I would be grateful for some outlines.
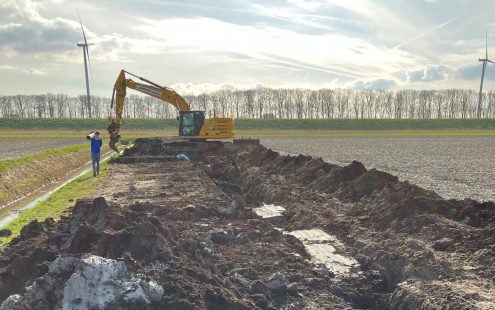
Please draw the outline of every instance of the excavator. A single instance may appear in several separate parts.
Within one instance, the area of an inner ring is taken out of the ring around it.
[[[114,85],[111,103],[111,109],[113,109],[115,99],[115,118],[109,117],[109,126],[107,127],[110,137],[109,145],[112,150],[119,152],[116,144],[121,137],[119,134],[122,122],[122,116],[127,88],[133,89],[161,100],[172,105],[178,109],[179,115],[177,118],[179,121],[179,137],[183,139],[194,141],[203,141],[209,139],[225,139],[234,138],[234,123],[232,118],[217,118],[205,119],[205,111],[191,111],[189,105],[186,100],[171,88],[159,85],[144,78],[123,70],[122,69]],[[132,76],[147,84],[136,82],[129,78],[125,78],[127,74]]]

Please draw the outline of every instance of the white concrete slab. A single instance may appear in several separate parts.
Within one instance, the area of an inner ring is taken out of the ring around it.
[[[312,258],[312,262],[318,264],[323,264],[337,276],[345,276],[350,274],[353,267],[358,267],[359,263],[353,258],[339,253],[340,251],[342,253],[344,249],[344,245],[334,236],[328,234],[320,229],[312,229],[310,230],[301,230],[288,232],[288,234],[292,235],[301,241]]]
[[[271,204],[264,204],[260,207],[252,209],[257,215],[265,219],[267,219],[279,217],[283,216],[282,213],[286,210],[283,207]]]

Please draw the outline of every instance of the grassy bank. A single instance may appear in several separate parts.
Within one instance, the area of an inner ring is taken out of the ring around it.
[[[76,200],[86,197],[91,197],[94,190],[103,183],[110,168],[107,162],[101,163],[100,176],[96,178],[92,177],[92,172],[87,173],[66,185],[52,194],[47,200],[39,202],[35,207],[26,211],[6,226],[0,228],[1,229],[9,229],[13,234],[9,237],[0,238],[0,249],[4,247],[14,238],[19,235],[23,226],[34,220],[43,221],[48,218],[52,218],[57,219],[74,205]]]
[[[480,130],[495,129],[495,119],[433,119],[423,120],[415,119],[411,120],[407,119],[397,120],[391,119],[274,119],[235,119],[236,131],[275,130],[319,130],[352,131],[409,130],[451,130],[476,129]],[[67,130],[84,133],[91,130],[99,130],[105,133],[107,124],[106,119],[42,119],[34,118],[28,119],[0,118],[0,129],[9,130],[24,130],[28,129],[35,130],[39,129],[46,130]],[[177,132],[178,121],[174,119],[126,119],[122,127],[122,131],[131,131],[148,130]]]
[[[53,157],[74,153],[77,153],[84,149],[88,148],[87,144],[76,144],[78,145],[69,146],[57,149],[48,150],[19,158],[10,160],[0,161],[0,173],[8,173],[8,170],[10,170],[27,165],[37,161],[44,160],[48,158]]]
[[[87,144],[78,144],[57,149],[49,150],[18,158],[0,162],[0,205],[4,205],[36,190],[43,186],[63,177],[67,176],[73,171],[81,167],[90,160],[90,156]],[[102,151],[104,152],[109,149],[106,145]]]

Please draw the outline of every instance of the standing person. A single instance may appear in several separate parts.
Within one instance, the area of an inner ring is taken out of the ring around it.
[[[100,136],[98,131],[96,131],[88,134],[88,139],[90,139],[91,147],[91,153],[93,172],[93,176],[95,177],[100,174],[99,173],[100,154],[101,152],[102,140]]]

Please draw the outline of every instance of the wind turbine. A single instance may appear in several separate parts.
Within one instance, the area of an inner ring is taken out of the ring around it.
[[[85,34],[82,22],[78,11],[78,15],[82,32],[84,40],[84,43],[77,43],[77,46],[83,48],[84,69],[85,69],[86,88],[87,94],[87,105],[90,119],[91,117],[91,113],[90,94],[89,84],[88,73],[88,63],[91,71],[91,68],[89,56],[89,52],[88,47],[91,45],[95,45],[92,43],[88,43]]]
[[[488,62],[493,63],[495,63],[494,62],[488,59],[487,46],[487,31],[486,29],[486,33],[485,52],[486,52],[485,57],[484,59],[479,59],[480,62],[483,62],[481,78],[480,87],[479,97],[477,109],[477,118],[480,118],[481,116],[482,95],[482,91],[483,87],[484,76],[486,68]]]

